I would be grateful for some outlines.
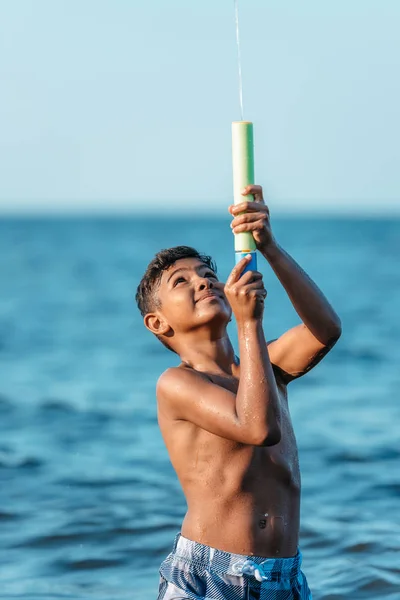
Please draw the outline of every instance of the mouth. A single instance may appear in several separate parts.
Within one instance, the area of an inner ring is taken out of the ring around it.
[[[202,301],[205,300],[220,299],[220,296],[213,292],[207,292],[207,293],[201,296],[196,302],[197,303]]]

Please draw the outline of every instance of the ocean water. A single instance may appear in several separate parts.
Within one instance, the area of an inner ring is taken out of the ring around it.
[[[185,511],[185,501],[167,455],[156,421],[155,384],[160,373],[178,360],[143,328],[134,301],[135,288],[147,263],[159,248],[186,243],[214,255],[224,278],[233,265],[232,238],[227,219],[157,219],[153,216],[121,219],[3,219],[0,228],[0,598],[47,599],[148,600],[157,598],[158,566],[169,551]],[[289,386],[289,399],[299,447],[303,487],[301,541],[305,570],[315,600],[400,599],[400,220],[278,219],[272,221],[277,240],[317,282],[342,318],[343,337],[327,358],[309,374]],[[266,337],[272,340],[299,320],[267,263],[260,262],[268,291],[265,319]]]

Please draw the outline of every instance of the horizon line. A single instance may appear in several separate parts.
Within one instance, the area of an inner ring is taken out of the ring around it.
[[[42,216],[97,215],[129,215],[150,214],[155,211],[162,216],[174,215],[178,212],[189,215],[219,214],[223,216],[228,213],[228,207],[234,202],[231,197],[206,201],[198,199],[185,200],[152,198],[141,199],[118,199],[112,200],[103,198],[90,200],[76,199],[48,200],[0,199],[0,216]],[[348,197],[339,199],[332,198],[321,200],[288,199],[266,198],[266,204],[271,208],[274,215],[293,213],[294,214],[354,214],[358,215],[371,214],[400,214],[400,198],[373,199],[365,200]],[[147,206],[142,206],[144,200]]]
[[[117,209],[89,210],[85,207],[77,210],[14,210],[4,211],[0,209],[0,220],[15,219],[62,219],[66,218],[81,219],[100,218],[98,219],[144,218],[148,217],[160,219],[180,219],[197,218],[223,220],[227,220],[231,217],[228,212],[224,213],[219,211],[195,210],[176,210],[160,211],[157,207],[157,215],[154,210],[127,210]],[[297,209],[291,207],[274,209],[271,215],[272,218],[288,218],[292,217],[299,218],[305,217],[312,218],[358,218],[362,219],[385,218],[400,218],[400,207],[380,207],[367,210],[360,210],[342,207],[333,209],[326,208],[304,207]]]

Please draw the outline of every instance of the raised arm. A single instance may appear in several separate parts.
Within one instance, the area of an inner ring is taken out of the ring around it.
[[[285,289],[295,309],[303,323],[291,329],[269,345],[269,350],[271,362],[276,365],[285,373],[287,382],[307,372],[321,360],[333,346],[341,335],[341,324],[340,319],[318,287],[289,254],[284,251],[276,242],[272,234],[269,219],[269,211],[263,200],[261,186],[249,186],[243,193],[254,194],[256,201],[231,207],[231,212],[234,217],[232,224],[235,233],[242,231],[252,231],[258,248],[267,260]],[[245,210],[246,214],[238,215]]]
[[[310,370],[331,350],[341,335],[341,321],[322,292],[290,255],[277,245],[267,248],[264,254],[286,291],[295,309],[303,323],[291,329],[269,345],[270,359],[289,375],[290,379],[297,378]]]
[[[268,446],[276,444],[280,441],[280,409],[278,392],[262,328],[262,318],[265,293],[261,273],[249,272],[239,277],[248,259],[243,259],[233,270],[224,289],[237,319],[241,362],[240,380],[237,395],[213,383],[200,373],[184,368],[175,368],[167,370],[160,378],[157,388],[157,395],[160,408],[167,408],[168,412],[173,418],[187,420],[212,433],[244,444]]]

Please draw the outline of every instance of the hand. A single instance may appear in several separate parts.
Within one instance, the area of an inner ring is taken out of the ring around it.
[[[251,259],[251,255],[247,255],[232,269],[224,288],[225,294],[231,306],[237,322],[242,323],[248,321],[261,320],[263,315],[264,307],[264,302],[267,295],[262,278],[262,274],[256,271],[248,271],[242,276],[242,272]]]
[[[252,232],[258,250],[264,251],[270,246],[276,243],[271,228],[269,210],[264,201],[262,187],[258,185],[250,185],[242,190],[242,195],[246,196],[250,194],[254,196],[254,202],[243,201],[243,203],[231,205],[228,211],[234,216],[231,226],[233,233],[248,232]]]

